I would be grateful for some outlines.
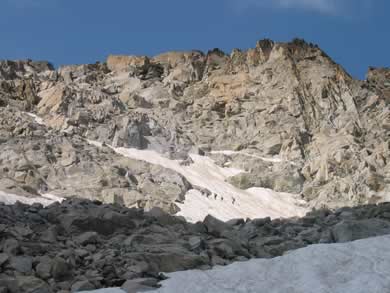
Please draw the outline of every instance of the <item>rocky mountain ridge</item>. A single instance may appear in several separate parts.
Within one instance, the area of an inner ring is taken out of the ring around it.
[[[351,241],[390,233],[389,195],[390,68],[370,68],[365,81],[355,80],[317,46],[297,39],[289,43],[276,43],[270,40],[259,41],[255,48],[245,51],[235,50],[229,55],[217,49],[206,52],[171,52],[154,57],[138,56],[109,56],[105,63],[65,66],[55,69],[49,62],[23,61],[0,61],[0,196],[7,204],[0,203],[0,293],[18,292],[65,293],[121,285],[127,293],[156,287],[164,272],[193,269],[206,269],[252,258],[272,258],[311,244]],[[46,206],[37,203],[29,205],[17,201],[22,198],[29,203],[41,199]],[[214,214],[232,220],[225,222],[208,214]],[[190,214],[194,216],[192,223],[186,222]]]
[[[155,175],[169,172],[141,162],[118,162],[114,153],[98,154],[86,142],[95,141],[111,146],[154,150],[172,159],[180,159],[185,164],[192,164],[187,153],[194,152],[210,155],[219,165],[240,168],[245,172],[232,177],[228,181],[239,188],[262,187],[299,194],[313,207],[337,207],[386,201],[389,193],[389,87],[389,69],[370,69],[366,81],[355,80],[316,46],[297,39],[289,43],[278,43],[268,40],[259,41],[255,48],[245,51],[235,50],[229,55],[217,49],[207,52],[171,52],[151,58],[144,56],[109,56],[107,62],[85,65],[63,66],[56,70],[48,62],[20,61],[2,61],[0,65],[0,94],[2,139],[0,161],[4,167],[0,171],[0,186],[3,191],[37,195],[44,191],[60,195],[102,199],[108,197],[131,206],[138,202],[143,206],[159,206],[172,213],[178,211],[174,201],[181,201],[191,187],[179,175],[171,173],[159,181]],[[39,116],[44,125],[40,125],[22,112],[30,112]],[[27,160],[19,154],[27,152]],[[228,155],[224,151],[240,152]],[[126,175],[135,175],[130,181]]]

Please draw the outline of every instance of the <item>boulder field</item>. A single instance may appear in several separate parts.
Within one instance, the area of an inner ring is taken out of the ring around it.
[[[170,215],[157,207],[145,213],[142,209],[131,209],[118,205],[104,204],[100,202],[77,199],[73,199],[43,207],[38,204],[28,205],[17,203],[13,205],[0,204],[0,292],[18,293],[22,292],[37,293],[61,292],[65,293],[109,287],[131,288],[137,286],[156,287],[158,282],[165,279],[164,273],[195,269],[205,270],[217,265],[224,265],[256,258],[271,258],[283,255],[287,252],[313,244],[324,243],[343,243],[390,233],[390,204],[369,205],[352,208],[342,208],[332,212],[325,209],[313,211],[302,218],[274,219],[267,218],[247,220],[239,219],[223,222],[211,216],[206,217],[203,222],[189,223],[182,218]]]

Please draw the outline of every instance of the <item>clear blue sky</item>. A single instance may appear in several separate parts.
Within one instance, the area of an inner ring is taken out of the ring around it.
[[[334,60],[342,65],[355,77],[364,78],[368,66],[390,66],[390,0],[183,0],[0,0],[0,59],[33,59],[48,60],[56,65],[82,63],[91,63],[104,60],[108,54],[138,54],[151,55],[170,50],[200,49],[206,51],[217,46],[227,52],[236,47],[244,49],[254,46],[257,40],[264,38],[270,38],[277,41],[288,41],[295,37],[300,37],[317,44],[329,54]]]

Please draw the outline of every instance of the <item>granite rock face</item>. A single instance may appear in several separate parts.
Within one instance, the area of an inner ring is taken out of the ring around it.
[[[366,81],[355,80],[319,48],[302,40],[296,39],[289,43],[276,43],[270,40],[259,41],[254,48],[246,51],[234,50],[229,55],[217,49],[206,52],[171,52],[154,57],[138,56],[110,56],[105,63],[65,66],[55,70],[48,62],[18,61],[0,61],[0,68],[0,164],[0,189],[35,194],[41,189],[64,196],[77,196],[100,199],[116,198],[130,206],[139,200],[142,206],[158,206],[172,212],[177,211],[174,202],[181,199],[190,186],[183,177],[177,181],[177,174],[172,174],[170,182],[169,194],[154,196],[160,182],[156,175],[162,170],[144,163],[120,159],[107,146],[100,150],[88,145],[88,141],[97,141],[109,146],[154,150],[172,159],[188,160],[188,152],[195,150],[211,156],[222,165],[241,168],[247,171],[228,180],[239,188],[260,187],[300,194],[313,207],[327,207],[334,208],[389,200],[389,131],[390,69],[370,67]],[[39,116],[43,125],[37,123],[23,112],[30,112]],[[125,174],[135,175],[129,180]],[[234,151],[227,154],[216,151]]]
[[[110,147],[97,147],[89,143],[85,138],[49,129],[45,126],[36,123],[32,117],[12,108],[0,108],[0,131],[2,140],[0,144],[0,189],[8,193],[30,197],[34,197],[49,193],[61,198],[75,197],[101,201],[107,203],[115,203],[147,209],[158,206],[168,212],[175,213],[179,210],[175,202],[184,200],[184,195],[191,187],[190,183],[181,175],[157,165],[152,165],[142,161],[128,159],[115,153]]]

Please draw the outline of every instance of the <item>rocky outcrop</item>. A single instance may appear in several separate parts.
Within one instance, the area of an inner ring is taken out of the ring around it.
[[[38,114],[49,128],[67,135],[101,142],[113,146],[155,150],[173,159],[188,159],[187,153],[195,149],[206,151],[237,151],[242,155],[226,155],[222,158],[217,158],[230,166],[243,168],[246,172],[229,179],[238,188],[265,187],[284,192],[298,193],[314,207],[337,207],[387,201],[389,192],[389,159],[390,149],[387,138],[390,130],[389,113],[389,70],[370,68],[366,81],[356,81],[319,48],[302,40],[297,39],[287,43],[276,43],[270,40],[259,41],[254,48],[244,51],[235,49],[229,55],[217,49],[204,53],[198,51],[172,52],[153,57],[137,56],[110,56],[105,63],[61,67],[55,71],[49,63],[26,61],[2,61],[0,67],[0,106],[19,111],[30,111]]]
[[[129,207],[134,206],[149,209],[153,207],[160,207],[168,212],[176,213],[179,209],[174,202],[184,200],[184,195],[191,187],[188,181],[182,176],[170,170],[140,161],[132,160],[116,154],[110,147],[99,148],[89,143],[82,137],[52,130],[48,130],[46,126],[36,123],[33,118],[19,111],[12,110],[12,108],[0,108],[0,132],[1,136],[0,149],[0,188],[5,192],[27,196],[37,196],[48,193],[61,197],[76,197],[100,200],[107,203],[118,203]]]
[[[343,208],[335,211],[323,210],[313,211],[302,218],[278,219],[272,221],[268,218],[249,220],[238,219],[224,223],[210,216],[203,221],[192,225],[181,218],[172,216],[157,208],[145,213],[142,209],[128,209],[118,205],[107,205],[97,201],[71,199],[45,207],[35,204],[31,206],[19,203],[8,206],[0,203],[0,289],[4,292],[18,293],[25,292],[72,292],[114,286],[121,286],[127,290],[144,289],[156,286],[158,281],[165,278],[160,272],[170,272],[192,269],[207,269],[215,265],[223,265],[252,258],[270,258],[282,255],[286,252],[312,244],[323,243],[345,242],[390,233],[390,204],[362,206],[357,208]]]

